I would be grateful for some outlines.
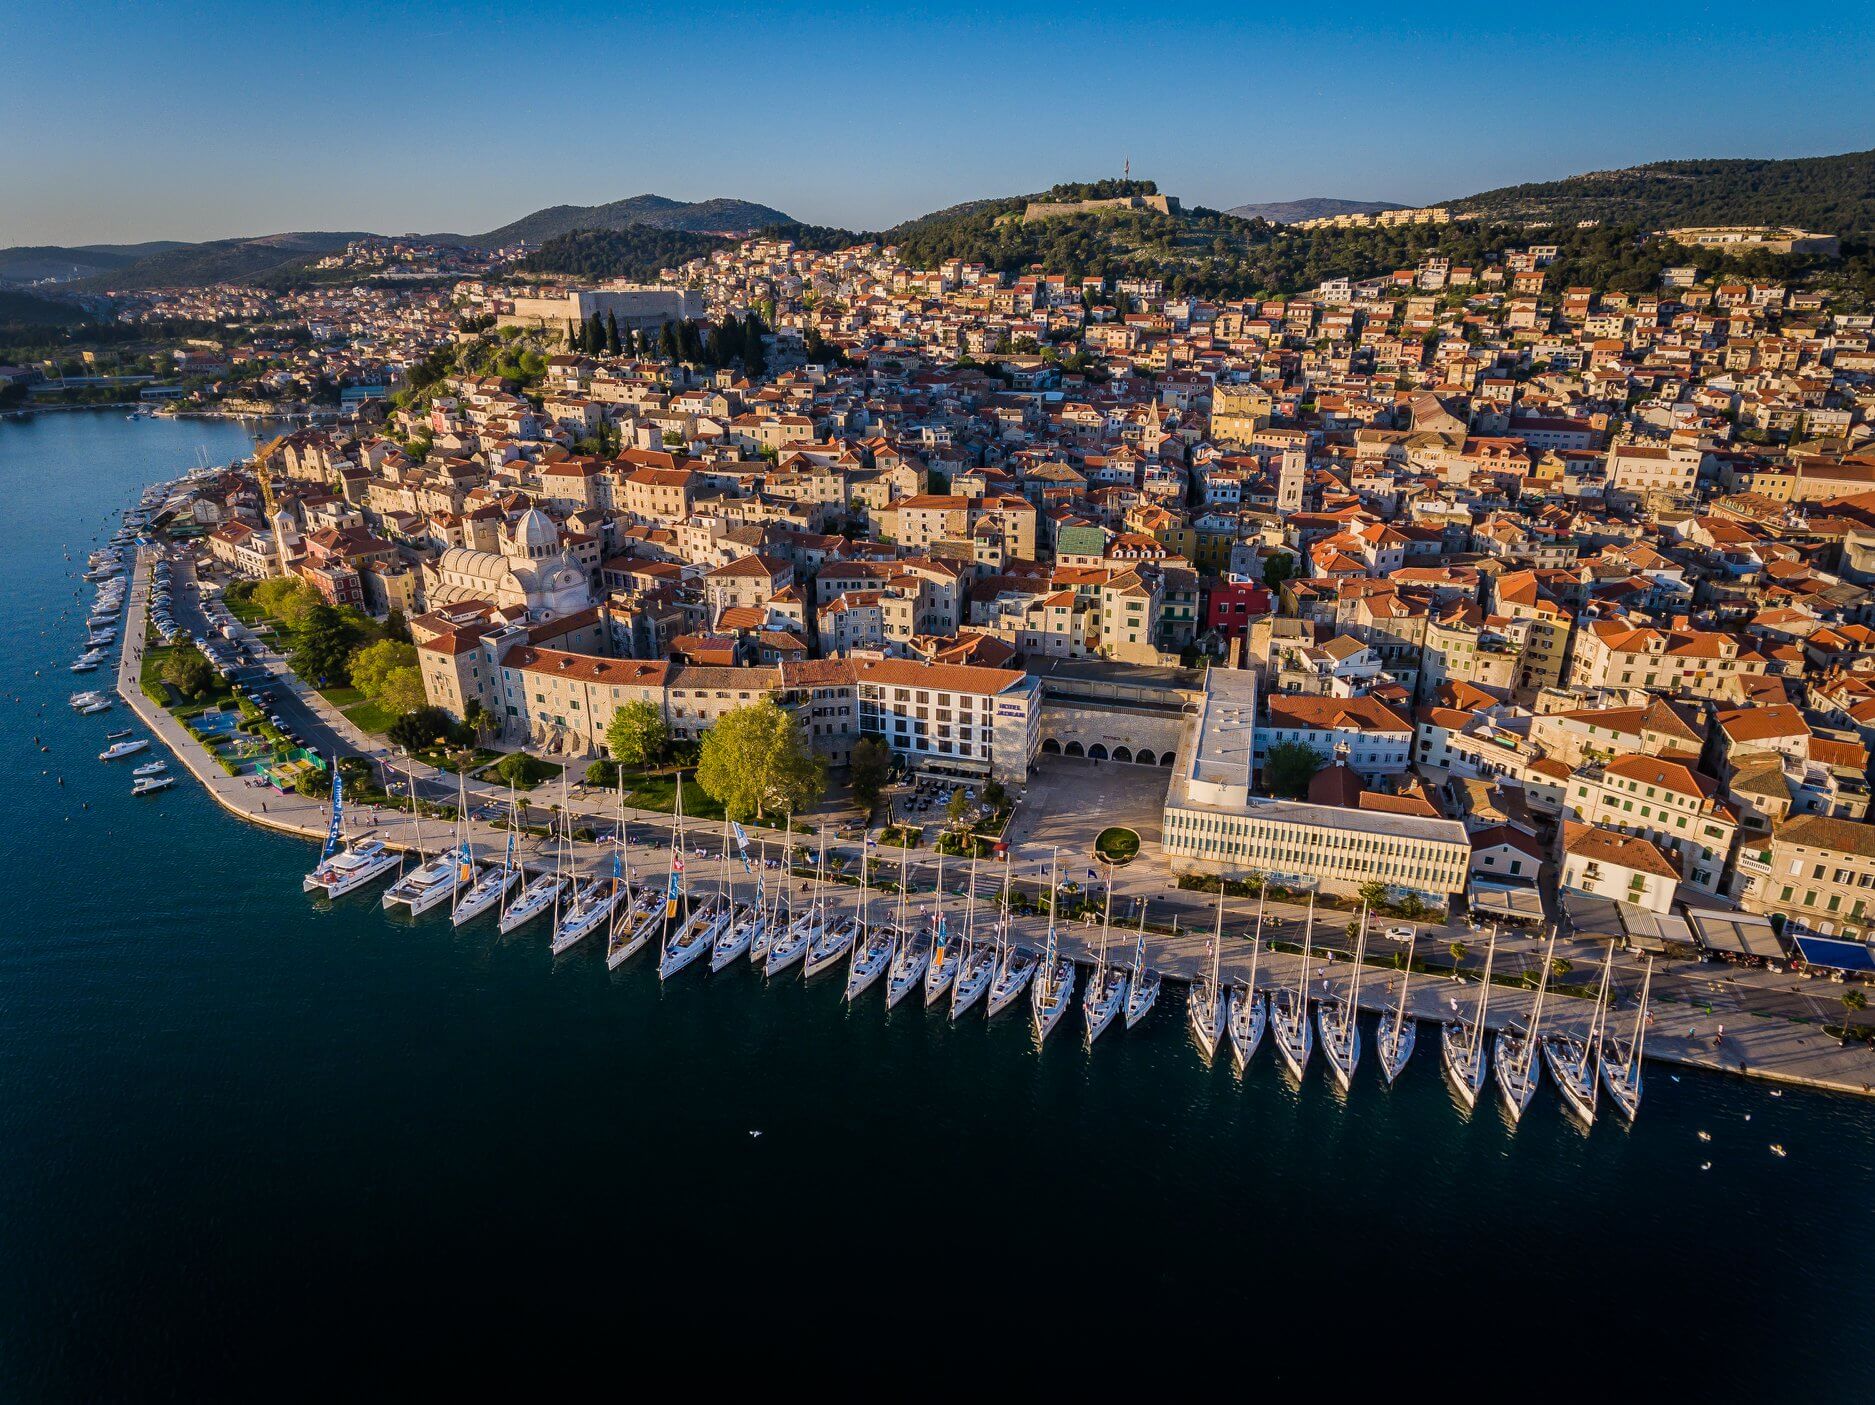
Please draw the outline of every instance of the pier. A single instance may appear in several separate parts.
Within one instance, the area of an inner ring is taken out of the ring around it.
[[[1712,965],[1693,974],[1710,985],[1706,998],[1664,998],[1658,972],[1645,1051],[1650,1060],[1838,1093],[1875,1097],[1875,1050],[1864,1044],[1841,1045],[1816,1023],[1744,1010],[1735,971]],[[324,801],[260,787],[227,773],[175,717],[143,695],[138,676],[147,627],[149,550],[138,551],[123,618],[115,688],[134,714],[223,809],[242,820],[319,844],[325,837],[329,809]],[[1439,1022],[1475,1011],[1480,984],[1468,975],[1415,972],[1409,988],[1408,1009],[1420,1021]],[[1195,923],[1177,935],[1147,931],[1147,963],[1173,983],[1188,983],[1206,970],[1209,922]],[[661,882],[666,868],[671,816],[627,811],[639,881]],[[713,885],[728,862],[744,895],[755,882],[737,859],[720,854],[715,826],[695,821],[686,842],[709,852],[686,856],[692,891]],[[1248,973],[1255,902],[1236,898],[1228,906],[1220,971],[1223,983],[1241,983]],[[1359,1005],[1369,1012],[1392,1008],[1398,1001],[1397,945],[1377,939],[1378,922],[1369,943],[1383,954],[1365,964]],[[1495,982],[1486,1019],[1492,1030],[1527,1020],[1534,990]],[[1311,998],[1346,994],[1352,963],[1318,948],[1312,963]],[[1085,966],[1093,963],[1100,928],[1064,918],[1056,929],[1062,953]],[[1294,988],[1301,958],[1265,945],[1259,972],[1259,989]],[[1544,1028],[1586,1030],[1593,1002],[1552,991]],[[383,808],[373,818],[370,835],[401,851],[415,848],[407,814]],[[505,828],[466,819],[462,830],[480,862],[499,858],[509,838]],[[1611,1027],[1624,1034],[1640,970],[1632,961],[1619,964]],[[1111,962],[1130,961],[1136,913],[1115,905]],[[953,924],[961,923],[965,899],[954,895],[967,869],[967,860],[947,858],[945,907]],[[604,871],[611,861],[609,844],[574,843],[575,867],[585,875]],[[824,894],[829,912],[848,916],[858,908],[858,888],[848,882],[827,881]],[[1325,908],[1315,924],[1318,943],[1343,946],[1347,912]],[[1032,915],[1016,917],[1011,928],[1019,945],[1040,951],[1048,919]],[[516,857],[532,873],[552,867],[549,842],[528,837]],[[983,896],[1000,883],[1000,865],[979,865],[979,925],[995,916]],[[1289,910],[1265,926],[1266,938],[1293,945],[1302,934]],[[1419,1076],[1439,1078],[1436,1037],[1421,1040]],[[876,871],[895,872],[896,850],[875,849]],[[916,849],[907,857],[925,877],[936,855]],[[785,878],[802,900],[814,884],[798,875]],[[858,854],[859,846],[843,841],[828,853]],[[445,821],[424,821],[440,845]],[[604,808],[588,818],[609,827],[612,813]],[[912,900],[928,907],[933,897],[928,887]],[[784,881],[782,870],[768,871],[769,883]],[[752,855],[759,837],[771,831],[750,833]]]

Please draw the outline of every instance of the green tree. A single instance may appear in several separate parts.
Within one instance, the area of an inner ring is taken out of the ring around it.
[[[295,645],[291,657],[292,668],[303,679],[317,686],[341,686],[350,682],[349,660],[362,632],[356,623],[343,612],[327,604],[317,603],[310,609],[304,622],[295,632]]]
[[[679,344],[675,324],[667,320],[662,327],[660,335],[660,355],[667,361],[674,363],[679,359]]]
[[[586,769],[585,778],[587,785],[598,788],[610,788],[616,785],[619,775],[619,768],[616,762],[606,758],[598,758],[591,762]]]
[[[318,594],[305,582],[297,577],[285,576],[266,579],[256,585],[252,594],[254,604],[265,613],[278,619],[290,629],[296,630],[303,626],[312,609],[321,603]]]
[[[1843,1025],[1843,1044],[1848,1042],[1852,1017],[1866,1009],[1868,1004],[1867,996],[1860,988],[1851,987],[1844,990],[1840,998],[1845,1010]]]
[[[456,722],[447,711],[439,707],[426,706],[409,711],[398,718],[388,730],[388,737],[394,744],[410,751],[417,751],[437,744],[457,741],[467,729]]]
[[[1298,742],[1284,742],[1271,747],[1266,760],[1265,775],[1271,791],[1278,796],[1302,798],[1307,795],[1310,781],[1325,763],[1323,757],[1308,745]]]
[[[164,661],[161,668],[161,677],[184,696],[193,699],[204,697],[213,690],[216,680],[215,671],[205,656],[195,647],[175,649]]]
[[[606,732],[607,744],[614,760],[628,766],[651,765],[662,758],[669,744],[668,728],[660,708],[650,701],[642,699],[617,707]]]
[[[477,741],[494,731],[498,724],[498,718],[478,699],[469,701],[465,709],[464,721]]]
[[[797,720],[769,698],[726,712],[704,736],[696,774],[697,783],[723,806],[731,819],[763,818],[769,809],[802,811],[824,792],[824,764],[810,750]]]
[[[1458,968],[1468,956],[1468,947],[1466,943],[1455,940],[1449,944],[1448,951],[1452,959],[1454,969]]]
[[[745,317],[742,336],[744,368],[751,379],[763,375],[766,369],[764,335],[766,331],[762,318],[752,309]]]
[[[413,642],[408,620],[401,609],[393,607],[387,613],[383,628],[384,638],[407,644]]]
[[[387,679],[399,669],[414,669],[417,662],[417,652],[414,646],[387,638],[361,646],[351,654],[348,665],[352,684],[369,699],[383,702]]]
[[[617,354],[621,348],[618,325],[614,311],[608,311],[606,316],[605,329],[605,350],[610,353]]]
[[[869,815],[876,806],[890,776],[891,756],[889,748],[881,739],[863,736],[855,745],[851,755],[849,770],[849,784],[855,799]]]
[[[385,676],[377,701],[388,711],[398,716],[424,708],[427,704],[427,696],[420,671],[415,665],[394,668]],[[467,728],[465,722],[464,729],[472,735],[473,729]]]
[[[1390,895],[1390,885],[1383,880],[1370,880],[1359,885],[1358,894],[1363,903],[1376,910],[1385,909]]]
[[[958,789],[952,795],[946,807],[947,818],[952,827],[958,829],[963,828],[965,816],[970,812],[972,802],[967,798],[962,789]]]
[[[1287,552],[1278,552],[1265,560],[1263,578],[1266,585],[1272,592],[1278,591],[1283,583],[1295,573],[1295,557]]]

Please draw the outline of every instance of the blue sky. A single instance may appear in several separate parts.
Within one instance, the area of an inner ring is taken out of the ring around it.
[[[1506,184],[1678,156],[1818,155],[1875,145],[1875,31],[1858,5],[1819,6],[1795,15],[1737,2],[1463,7],[1336,6],[1077,4],[983,10],[931,0],[920,6],[673,5],[306,0],[298,5],[49,0],[0,37],[0,244],[195,239],[311,228],[480,232],[548,203],[593,203],[649,191],[689,200],[725,194],[766,202],[805,220],[874,228],[961,200],[1119,173],[1122,160],[1189,202],[1215,206],[1317,195],[1427,202]]]

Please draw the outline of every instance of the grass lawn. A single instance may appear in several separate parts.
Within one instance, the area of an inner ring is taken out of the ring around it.
[[[557,780],[564,768],[559,764],[539,758],[534,758],[536,779],[532,785],[520,787],[522,791],[534,791],[551,781]],[[477,778],[493,784],[507,784],[507,777],[494,769],[506,757],[499,757],[476,774]]]
[[[324,698],[342,711],[364,701],[364,695],[358,689],[348,686],[335,686],[316,690]]]
[[[1115,826],[1103,830],[1097,837],[1095,844],[1096,851],[1109,862],[1118,865],[1130,861],[1138,852],[1140,845],[1139,835],[1131,829]]]
[[[364,700],[341,708],[342,714],[363,731],[376,735],[384,735],[397,717],[375,701]],[[337,691],[351,692],[356,690],[346,689]]]
[[[635,775],[627,773],[625,802],[628,807],[668,813],[674,813],[676,782],[673,774]],[[684,804],[685,818],[721,822],[724,813],[723,806],[694,783],[685,788]]]

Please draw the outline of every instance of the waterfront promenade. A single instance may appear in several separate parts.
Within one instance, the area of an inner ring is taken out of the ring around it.
[[[1680,993],[1662,999],[1663,972],[1658,969],[1646,1050],[1651,1059],[1845,1093],[1875,1096],[1875,1051],[1861,1045],[1842,1047],[1821,1029],[1830,996],[1813,999],[1818,1017],[1808,1020],[1756,1013],[1741,1007],[1751,987],[1724,967],[1696,966],[1680,972]],[[144,695],[137,681],[147,625],[148,552],[140,554],[125,613],[116,687],[128,706],[218,804],[238,818],[318,843],[324,836],[329,813],[325,802],[254,785],[247,777],[230,776],[181,723]],[[1150,930],[1146,938],[1147,962],[1174,982],[1187,982],[1206,971],[1211,925],[1193,922],[1176,935]],[[1480,985],[1467,975],[1415,974],[1409,988],[1409,1008],[1421,1020],[1437,1021],[1474,1011]],[[670,816],[630,811],[627,824],[636,876],[661,882],[668,864]],[[1367,1010],[1390,1008],[1397,1000],[1400,976],[1391,964],[1398,946],[1372,935],[1359,1003]],[[1220,967],[1223,980],[1241,982],[1248,975],[1254,903],[1234,899],[1227,917]],[[692,892],[713,887],[725,876],[715,828],[693,825],[686,862]],[[399,850],[415,847],[417,835],[407,814],[367,808],[352,813],[352,823]],[[1486,1023],[1495,1028],[1527,1019],[1534,994],[1524,987],[1494,984]],[[1265,949],[1257,980],[1261,988],[1293,987],[1301,971],[1298,955]],[[1093,960],[1100,927],[1064,920],[1057,929],[1064,954],[1084,963]],[[1109,960],[1130,962],[1136,913],[1129,902],[1116,900]],[[505,829],[471,819],[464,830],[479,860],[498,859],[508,841]],[[1586,1028],[1590,1002],[1564,996],[1550,1001],[1545,1017],[1546,1028]],[[1346,990],[1352,963],[1318,958],[1309,982],[1316,997]],[[962,922],[965,862],[954,858],[946,862],[944,887],[953,930]],[[1319,941],[1345,947],[1346,912],[1323,909],[1315,927]],[[574,844],[575,865],[584,872],[600,872],[611,862],[609,845]],[[1017,942],[1037,950],[1045,943],[1046,919],[1029,914],[1012,923]],[[828,881],[824,893],[830,910],[843,914],[857,909],[858,889]],[[548,841],[529,836],[520,847],[523,864],[540,871],[553,863]],[[1428,1027],[1416,1059],[1424,1076],[1437,1076],[1437,1037]],[[1294,909],[1286,909],[1265,933],[1287,943],[1301,936]],[[433,851],[448,839],[444,821],[423,821],[424,846]],[[1622,993],[1631,1000],[1639,975],[1638,964],[1618,961]],[[936,854],[917,850],[908,860],[927,884]],[[875,871],[892,876],[899,851],[875,849]],[[755,881],[731,858],[728,875],[746,895]],[[1632,1008],[1623,1004],[1611,1019],[1618,1035],[1631,1030]],[[811,881],[789,877],[797,905],[809,900]],[[992,891],[994,864],[979,866],[979,893]],[[611,813],[597,805],[580,819],[610,826]],[[934,896],[925,890],[910,900],[928,913]],[[1593,975],[1577,964],[1570,984],[1587,982]],[[546,938],[542,922],[515,939]],[[780,837],[758,829],[751,834],[752,854],[763,836]],[[829,850],[856,856],[858,846],[844,843]],[[987,923],[992,909],[979,901],[978,922]],[[1187,910],[1202,895],[1183,894]],[[769,870],[768,883],[783,881],[779,871]],[[281,901],[311,900],[284,892]],[[1179,1018],[1171,1008],[1154,1018]],[[1078,859],[1062,875],[1079,873]]]

